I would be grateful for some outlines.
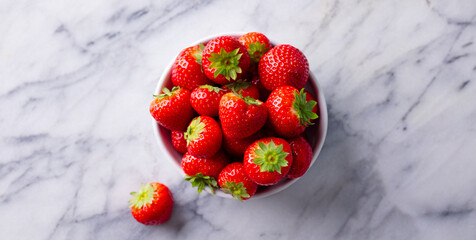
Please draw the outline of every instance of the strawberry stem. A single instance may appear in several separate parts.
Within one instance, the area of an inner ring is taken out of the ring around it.
[[[226,85],[227,88],[233,91],[238,92],[243,89],[247,89],[251,84],[248,82],[244,81],[240,79],[237,81]]]
[[[248,96],[244,97],[243,96],[241,92],[242,90],[240,89],[239,93],[234,90],[231,91],[237,96],[243,100],[249,105],[258,105],[258,106],[264,103],[258,100]]]
[[[242,55],[243,54],[239,53],[240,47],[228,53],[225,49],[221,48],[220,53],[211,53],[211,57],[207,58],[211,63],[209,67],[215,69],[214,78],[217,78],[220,74],[224,76],[228,80],[233,79],[234,81],[237,77],[237,74],[242,72],[242,70],[239,66],[240,61],[239,61]]]
[[[209,190],[210,188],[212,194],[214,194],[214,187],[217,187],[217,182],[214,178],[214,177],[203,175],[202,173],[198,173],[194,176],[189,176],[188,174],[185,178],[186,181],[189,181],[192,185],[192,187],[196,187],[198,188],[197,190],[199,194],[203,191],[205,187],[209,187]]]
[[[155,98],[162,99],[166,97],[170,97],[173,96],[174,92],[179,89],[181,88],[177,86],[174,86],[171,91],[167,88],[165,87],[162,89],[162,93],[158,95],[153,95]]]
[[[253,64],[257,64],[262,57],[269,49],[267,48],[265,43],[261,43],[258,41],[256,41],[256,42],[248,44],[248,48],[247,50],[250,56],[250,59]]]
[[[307,101],[306,100],[306,93],[304,92],[304,88],[302,88],[298,94],[298,92],[294,92],[295,101],[293,103],[293,107],[297,114],[300,121],[301,125],[306,127],[315,124],[310,121],[317,118],[319,117],[316,113],[312,112],[312,110],[317,104],[317,102],[313,100]]]
[[[253,161],[256,164],[260,166],[260,172],[273,172],[275,171],[281,174],[281,167],[285,167],[288,166],[288,161],[285,159],[289,153],[283,151],[283,144],[276,146],[272,140],[267,145],[262,142],[258,142],[258,148],[254,150],[254,151],[257,156]]]
[[[195,53],[194,51],[193,57],[197,60],[196,61],[197,63],[201,65],[202,65],[203,50],[205,47],[203,43],[200,43],[198,48]]]
[[[189,144],[189,143],[199,138],[199,137],[206,125],[205,124],[201,122],[201,118],[199,117],[197,117],[191,122],[186,131],[184,134],[184,138],[185,138],[187,142],[187,147]]]
[[[210,92],[214,92],[218,93],[222,90],[224,89],[217,87],[206,84],[207,85],[203,85],[199,86],[199,88],[203,88],[209,90]]]
[[[248,198],[251,196],[247,193],[247,189],[244,186],[243,182],[235,183],[237,182],[226,181],[224,185],[221,186],[221,187],[225,193],[230,194],[234,197],[233,198],[243,201],[243,198]]]
[[[133,198],[129,200],[130,206],[128,207],[139,209],[143,207],[144,205],[148,204],[152,204],[153,197],[156,190],[156,187],[150,184],[144,185],[143,183],[142,186],[139,192],[133,192],[129,193],[133,196]]]

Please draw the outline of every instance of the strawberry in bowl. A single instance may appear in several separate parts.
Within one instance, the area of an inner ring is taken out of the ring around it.
[[[171,95],[163,88],[172,89],[178,87],[187,91],[189,104],[176,105],[176,111],[172,111],[173,107],[167,108],[167,112],[173,113],[179,126],[170,127],[166,124],[176,123],[162,114],[159,118],[153,118],[153,131],[164,158],[175,165],[179,173],[201,191],[203,190],[221,197],[245,200],[260,198],[274,194],[288,187],[304,175],[317,159],[325,139],[327,128],[327,110],[323,92],[309,68],[309,63],[303,52],[289,44],[277,44],[261,33],[252,32],[211,36],[196,42],[184,48],[165,70],[157,85],[155,95]],[[187,60],[193,63],[194,74],[189,83],[184,77],[172,81],[177,68],[177,61],[183,61],[184,55]]]

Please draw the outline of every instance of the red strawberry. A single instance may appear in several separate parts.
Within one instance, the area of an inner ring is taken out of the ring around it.
[[[250,56],[251,62],[251,64],[257,66],[257,65],[259,61],[265,53],[271,49],[271,45],[269,40],[264,34],[255,32],[251,32],[245,34],[241,36],[238,40],[241,44],[245,46]]]
[[[249,177],[256,183],[260,185],[273,185],[277,183],[287,175],[293,161],[293,158],[289,144],[284,139],[272,137],[257,140],[251,145],[247,149],[244,156],[244,168]]]
[[[176,86],[179,86],[187,89],[191,91],[195,88],[200,85],[211,84],[213,81],[209,80],[203,72],[201,64],[201,55],[204,47],[202,43],[200,46],[195,46],[189,47],[183,50],[177,57],[172,67],[171,78],[172,83]]]
[[[311,95],[303,90],[299,91],[293,87],[289,86],[283,86],[277,88],[271,93],[266,102],[269,115],[267,125],[279,135],[285,137],[295,137],[304,132],[307,126],[312,125],[312,120],[317,118],[317,103]]]
[[[212,118],[208,116],[200,116],[193,119],[190,123],[185,134],[185,138],[187,142],[187,148],[189,153],[194,156],[199,157],[208,157],[212,156],[221,148],[222,140],[222,132],[217,122]]]
[[[221,98],[219,106],[219,116],[222,127],[223,134],[230,138],[236,138],[238,139],[250,136],[258,131],[265,124],[267,117],[267,111],[265,105],[261,101],[248,97],[243,97],[233,93],[227,93]]]
[[[304,175],[307,170],[308,170],[312,160],[312,149],[309,143],[301,136],[299,137],[288,140],[288,142],[291,148],[293,157],[293,162],[287,177],[291,179],[298,178]]]
[[[184,131],[192,118],[194,114],[190,102],[190,91],[179,87],[174,87],[171,92],[166,88],[162,89],[162,94],[158,95],[154,95],[155,98],[150,105],[150,112],[153,118],[161,125],[169,130]]]
[[[184,154],[187,152],[187,143],[184,137],[184,132],[180,131],[171,131],[171,138],[174,149],[178,151],[179,153]]]
[[[205,75],[218,84],[224,85],[240,79],[242,74],[248,70],[250,62],[250,57],[245,47],[236,39],[230,36],[221,36],[209,41],[206,45],[203,51],[202,64]]]
[[[241,201],[246,200],[253,196],[257,190],[258,185],[251,180],[247,175],[244,169],[243,163],[237,163],[232,163],[227,165],[219,174],[218,183],[222,190],[226,193],[231,194],[235,198]]]
[[[218,116],[218,107],[220,99],[226,92],[226,91],[220,88],[209,85],[201,85],[193,90],[191,94],[191,105],[199,115],[204,115],[213,117]]]
[[[245,152],[249,145],[250,145],[257,140],[265,137],[266,136],[263,130],[259,130],[259,131],[248,137],[240,139],[233,138],[227,137],[225,134],[223,137],[223,146],[227,153],[228,153],[233,156],[243,156]]]
[[[146,225],[158,225],[166,222],[170,219],[173,208],[174,201],[172,194],[169,189],[164,184],[153,182],[143,186],[139,192],[133,192],[130,194],[134,197],[129,201],[132,215],[139,222]]]
[[[187,176],[186,176],[185,180],[191,182],[193,187],[198,187],[198,194],[207,186],[209,187],[212,193],[214,193],[213,187],[217,187],[217,181],[219,174],[223,168],[227,165],[228,159],[226,155],[222,151],[218,151],[216,154],[210,157],[195,157],[188,153],[185,154],[182,159],[181,165],[184,172]]]
[[[278,45],[266,53],[259,62],[258,70],[261,82],[266,89],[272,91],[278,87],[288,85],[299,89],[303,88],[308,80],[309,74],[309,64],[307,59],[300,50],[290,45]]]
[[[224,89],[228,91],[229,92],[233,91],[237,93],[242,93],[240,94],[244,97],[250,97],[255,99],[259,99],[259,91],[257,87],[253,85],[249,82],[244,81],[240,79],[235,82],[231,83],[232,84],[225,85]]]

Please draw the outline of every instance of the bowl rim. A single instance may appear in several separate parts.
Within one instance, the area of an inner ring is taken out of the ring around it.
[[[321,133],[320,141],[318,142],[316,147],[313,151],[312,159],[309,168],[310,169],[317,160],[326,139],[328,126],[328,116],[326,100],[323,92],[318,80],[315,77],[311,71],[309,71],[309,78],[306,84],[314,84],[313,88],[316,90],[316,99],[318,103],[317,105],[319,110],[319,118],[318,133]],[[160,150],[175,167],[182,177],[186,177],[182,169],[181,164],[176,161],[171,153],[167,150],[159,133],[160,132],[159,125],[154,118],[151,118],[155,138]],[[283,184],[278,183],[270,190],[256,194],[248,200],[263,198],[270,196],[282,191],[290,186],[300,179],[301,177],[294,179],[289,179]],[[154,91],[154,95],[158,95],[161,89],[165,87],[166,81],[170,76],[172,67],[178,54],[177,53],[165,67],[162,74],[158,80]],[[189,46],[194,46],[201,43],[205,43],[217,37],[224,36],[240,36],[246,33],[242,32],[230,32],[226,33],[223,33],[211,35],[202,38],[188,45]],[[225,198],[232,198],[232,196],[223,192],[221,189],[215,189],[215,195]],[[270,39],[270,43],[274,46],[280,45]],[[211,191],[205,187],[205,191],[211,194]]]

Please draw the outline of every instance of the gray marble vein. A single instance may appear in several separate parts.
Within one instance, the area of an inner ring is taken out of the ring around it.
[[[2,239],[342,239],[476,239],[476,2],[472,0],[334,1],[327,0],[311,1],[90,1],[7,1],[0,2],[0,232]],[[221,33],[260,31],[276,42],[293,44],[308,56],[311,70],[324,89],[329,111],[328,137],[317,162],[306,175],[289,188],[271,197],[240,202],[196,192],[164,157],[154,139],[148,107],[159,76],[179,51],[201,38]],[[129,193],[147,181],[157,181],[167,184],[174,194],[175,206],[171,220],[164,225],[152,227],[135,222],[128,207]]]

